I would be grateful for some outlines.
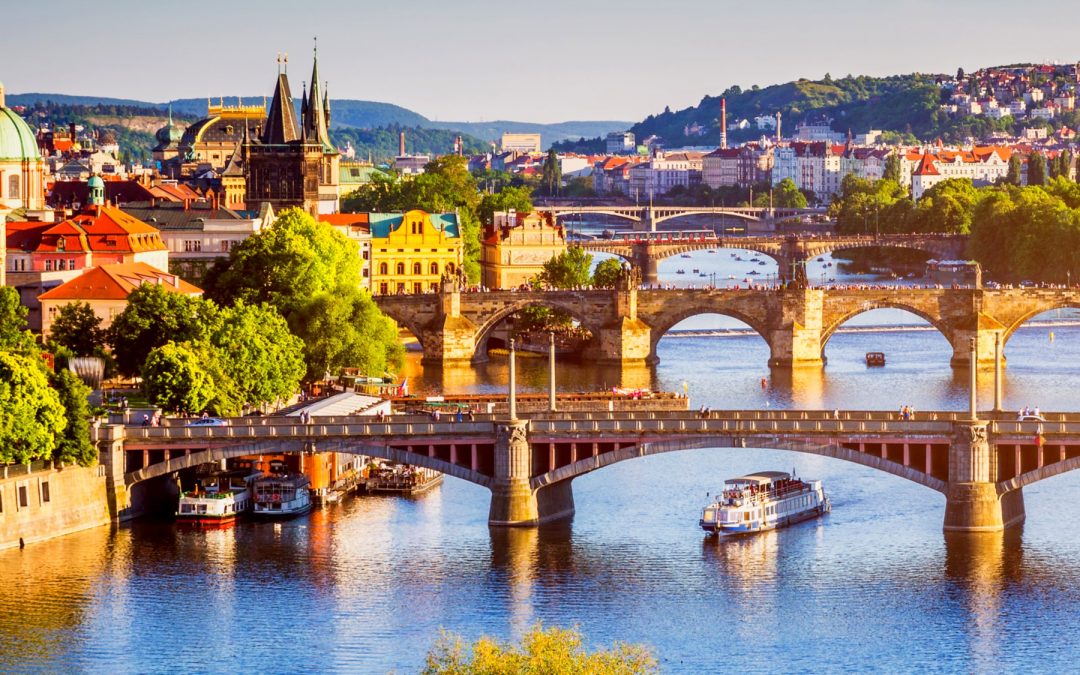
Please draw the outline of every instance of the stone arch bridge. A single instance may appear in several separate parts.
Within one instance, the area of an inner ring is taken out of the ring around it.
[[[577,244],[584,250],[609,253],[620,257],[642,270],[643,280],[650,284],[658,282],[659,261],[672,256],[707,249],[737,248],[754,251],[773,258],[777,262],[780,280],[796,279],[808,260],[832,252],[869,248],[897,248],[923,251],[939,259],[959,259],[963,257],[969,239],[966,235],[940,234],[840,235],[809,237],[781,236],[755,236],[719,237],[700,232],[663,232],[659,233],[621,233],[612,238],[583,241]]]
[[[551,214],[555,219],[573,215],[600,215],[632,221],[635,230],[656,231],[657,226],[666,221],[690,216],[709,215],[733,217],[749,221],[776,221],[810,215],[824,215],[828,210],[824,208],[802,208],[720,207],[677,206],[649,206],[585,205],[567,205],[563,206],[536,206],[535,211]]]
[[[489,523],[499,526],[530,526],[572,515],[575,509],[571,486],[572,479],[616,463],[649,455],[692,448],[713,448],[722,453],[745,447],[781,449],[842,459],[907,479],[946,495],[945,530],[999,530],[1024,519],[1023,486],[1080,467],[1080,414],[1048,414],[1046,423],[999,419],[969,420],[957,412],[920,413],[915,420],[900,420],[887,412],[771,411],[719,411],[704,417],[692,412],[643,411],[626,412],[546,413],[515,420],[489,418],[463,423],[435,422],[423,416],[396,415],[381,421],[366,417],[323,418],[306,425],[286,417],[231,419],[222,427],[167,426],[156,428],[111,426],[100,429],[98,440],[114,513],[119,520],[139,516],[130,492],[137,484],[211,461],[270,452],[347,452],[430,468],[490,489]]]
[[[1065,307],[1080,307],[1080,291],[1072,289],[941,289],[896,287],[877,289],[707,289],[639,290],[624,280],[617,289],[464,293],[447,286],[438,294],[379,296],[375,300],[383,311],[420,340],[426,363],[465,363],[485,360],[487,340],[495,326],[515,312],[532,305],[558,309],[576,318],[594,336],[586,348],[585,358],[600,363],[631,365],[657,362],[657,345],[661,337],[680,321],[699,314],[724,314],[746,323],[764,339],[770,350],[771,367],[820,367],[825,363],[824,348],[841,324],[861,313],[880,308],[899,308],[923,318],[947,339],[953,350],[951,364],[964,367],[970,362],[970,340],[975,337],[979,366],[994,365],[998,351],[1024,322],[1042,312]]]

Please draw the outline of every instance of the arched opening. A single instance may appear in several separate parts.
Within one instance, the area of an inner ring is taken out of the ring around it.
[[[550,350],[551,334],[554,333],[557,358],[568,360],[581,360],[594,336],[580,318],[565,309],[541,304],[530,304],[506,312],[489,322],[481,331],[476,343],[476,359],[483,360],[490,356],[503,357],[508,353],[509,341],[513,338],[519,358],[546,357]]]
[[[431,262],[430,265],[430,274],[433,276],[437,276],[439,273],[439,267],[437,262]]]
[[[1014,326],[1004,337],[1004,353],[1007,363],[1003,373],[1004,406],[1008,409],[1031,408],[1038,407],[1042,410],[1071,410],[1075,408],[1075,389],[1080,380],[1080,307],[1060,307],[1029,316]]]
[[[406,268],[404,263],[399,262],[396,266],[396,271],[397,275],[401,276],[405,274],[405,270]]]
[[[416,261],[413,265],[413,275],[418,276],[422,274],[422,264]]]
[[[389,274],[389,268],[388,263],[382,262],[379,266],[379,275],[385,276]]]
[[[696,405],[743,408],[756,403],[763,405],[761,379],[768,376],[769,347],[760,333],[748,323],[734,316],[704,311],[682,317],[669,328],[653,335],[653,356],[659,362],[655,370],[662,390],[688,393]]]
[[[954,280],[941,278],[929,271],[927,262],[935,257],[929,252],[914,248],[890,247],[852,247],[816,256],[808,263],[807,276],[811,283],[817,283],[822,272],[825,280],[840,283],[850,282],[856,276],[861,283],[889,284],[941,283],[947,285],[960,282]]]

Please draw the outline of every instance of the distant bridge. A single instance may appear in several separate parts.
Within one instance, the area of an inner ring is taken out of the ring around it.
[[[631,221],[636,229],[654,231],[659,224],[672,219],[698,215],[710,215],[734,217],[749,221],[774,221],[800,217],[808,215],[824,215],[828,210],[824,208],[801,208],[724,207],[674,206],[637,206],[597,205],[583,204],[560,206],[536,206],[535,211],[553,214],[556,219],[571,215],[602,215]]]
[[[806,237],[784,236],[731,236],[719,237],[709,231],[677,231],[667,232],[619,233],[609,239],[595,239],[575,244],[586,250],[610,253],[628,261],[641,270],[645,283],[657,283],[659,261],[672,256],[702,250],[733,248],[756,251],[776,260],[780,280],[796,279],[805,274],[805,262],[815,257],[837,251],[871,248],[884,248],[920,250],[940,259],[960,259],[964,254],[969,239],[966,235],[942,234],[835,235]]]
[[[858,411],[715,411],[704,417],[693,412],[643,410],[628,412],[592,412],[544,413],[511,420],[485,416],[479,421],[434,422],[425,416],[395,415],[381,422],[370,417],[319,418],[308,425],[283,417],[229,419],[226,427],[165,426],[161,428],[112,426],[99,429],[99,441],[116,515],[122,518],[137,515],[129,490],[141,482],[221,459],[278,452],[339,452],[360,454],[436,470],[488,488],[493,493],[488,518],[492,525],[533,525],[571,515],[575,510],[570,481],[583,474],[641,456],[693,448],[773,448],[842,459],[910,480],[946,495],[945,528],[953,530],[998,530],[1024,519],[1023,486],[1080,467],[1080,414],[1047,414],[1046,422],[1021,422],[984,412],[976,422],[957,412],[920,412],[915,420],[900,420],[895,413]]]

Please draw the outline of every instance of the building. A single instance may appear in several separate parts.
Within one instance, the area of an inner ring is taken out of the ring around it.
[[[460,274],[463,257],[463,245],[457,213],[429,214],[421,210],[413,210],[402,214],[368,214],[371,237],[371,287],[374,294],[416,293],[437,291],[443,275],[456,276]]]
[[[631,132],[625,131],[623,132],[611,132],[607,134],[605,139],[606,153],[610,155],[631,154],[636,153],[636,144],[635,135]]]
[[[974,185],[979,186],[992,184],[1005,177],[1008,172],[1008,164],[1013,152],[1010,148],[1000,147],[974,147],[969,150],[949,150],[939,149],[936,153],[926,152],[916,156],[915,165],[911,174],[911,187],[913,200],[918,200],[929,188],[945,180],[959,178],[971,180]]]
[[[162,268],[198,284],[202,281],[213,264],[228,257],[231,250],[249,237],[262,231],[271,225],[276,216],[268,204],[258,213],[234,210],[221,203],[214,192],[209,197],[195,200],[176,201],[154,200],[128,203],[120,207],[123,212],[156,229],[168,250],[168,266]]]
[[[39,210],[45,207],[44,182],[44,160],[39,150],[37,136],[17,113],[5,105],[4,85],[0,82],[0,209],[20,210]]]
[[[67,304],[81,302],[88,304],[102,322],[100,327],[104,329],[109,327],[115,317],[125,310],[130,293],[143,284],[156,284],[168,291],[191,296],[202,295],[202,290],[182,280],[178,275],[170,274],[150,265],[140,262],[107,264],[87,269],[80,275],[38,296],[42,317],[41,329],[43,336],[48,337],[53,322],[60,308]]]
[[[481,261],[482,286],[492,289],[511,289],[527,283],[543,271],[543,265],[553,257],[565,252],[567,245],[563,228],[555,224],[552,214],[520,213],[510,212],[495,212],[493,224],[488,229],[482,242]]]
[[[630,181],[629,185],[630,195],[636,198],[644,198],[666,194],[676,187],[689,188],[701,182],[704,152],[677,152],[667,153],[657,150],[651,160],[633,166],[629,169]]]
[[[173,122],[171,104],[166,125],[158,129],[155,134],[156,145],[152,149],[152,157],[159,172],[164,172],[170,163],[175,163],[180,154],[179,145],[184,136],[184,131]]]
[[[349,239],[357,243],[361,260],[361,287],[371,290],[371,237],[370,214],[366,213],[338,213],[319,215],[319,221],[330,225]]]
[[[542,152],[541,138],[541,134],[537,133],[502,133],[500,148],[503,152],[536,153]]]
[[[339,154],[329,141],[330,101],[322,92],[316,56],[313,63],[310,93],[305,92],[301,104],[301,119],[297,120],[287,74],[279,72],[271,106],[265,124],[257,138],[251,137],[245,124],[242,159],[246,183],[246,205],[248,209],[259,209],[267,203],[277,212],[289,207],[299,207],[315,215],[338,212]]]
[[[181,167],[179,176],[190,176],[200,170],[211,169],[219,173],[223,171],[244,140],[245,130],[249,128],[259,130],[266,115],[265,104],[245,105],[239,102],[236,106],[226,106],[223,99],[216,106],[207,100],[207,116],[197,121],[185,129],[177,144],[177,153]],[[159,147],[165,133],[171,135],[175,132],[170,129],[172,122],[170,113],[170,123],[157,132]],[[167,152],[167,145],[162,154]]]

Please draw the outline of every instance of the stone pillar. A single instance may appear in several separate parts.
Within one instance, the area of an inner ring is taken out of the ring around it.
[[[125,470],[125,427],[121,425],[105,425],[96,430],[96,438],[99,451],[99,460],[105,472],[107,499],[111,518],[114,523],[120,523],[142,515],[132,504],[130,492],[124,478]]]
[[[649,284],[655,284],[659,282],[659,258],[654,253],[654,247],[652,243],[641,245],[636,245],[633,263],[642,273],[644,283]]]
[[[614,292],[613,305],[615,318],[593,331],[593,339],[589,345],[586,357],[595,362],[611,364],[633,365],[646,363],[650,356],[652,347],[650,327],[637,318],[637,286],[641,278],[638,270],[630,270],[618,283]]]
[[[982,313],[978,314],[953,327],[947,336],[953,349],[953,355],[950,362],[953,367],[967,367],[971,360],[970,356],[971,352],[970,341],[972,337],[976,339],[977,367],[986,369],[993,368],[995,364],[996,342],[996,335],[1000,334],[1003,341],[1005,327],[993,318]]]
[[[769,365],[773,367],[822,367],[825,362],[822,352],[822,310],[824,293],[821,289],[790,288],[776,293],[771,298],[781,306],[768,314],[776,317],[766,336],[770,349]]]
[[[422,331],[427,335],[423,341],[424,352],[423,363],[438,364],[471,363],[477,356],[485,359],[487,355],[476,355],[477,327],[468,319],[460,315],[461,297],[460,290],[454,281],[448,278],[443,278],[438,296],[439,310],[438,316]]]
[[[992,482],[994,455],[988,441],[986,423],[978,420],[955,422],[953,438],[949,453],[949,478],[946,495],[947,500],[943,527],[945,531],[964,531],[968,532],[997,531],[1022,523],[1025,517],[1022,490],[1018,489],[1005,493],[1000,493],[996,484]]]
[[[513,420],[496,423],[495,475],[489,512],[489,526],[504,527],[529,527],[574,515],[574,506],[570,479],[534,490],[530,483],[532,452],[528,439],[528,420]]]

